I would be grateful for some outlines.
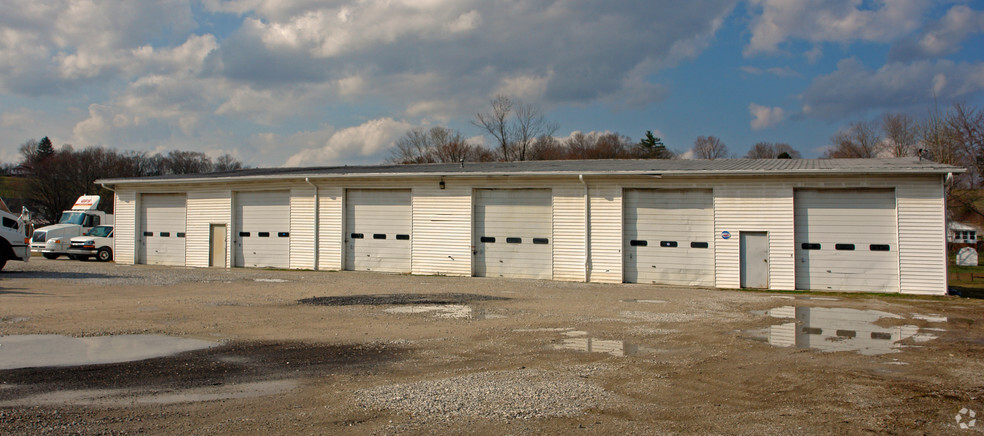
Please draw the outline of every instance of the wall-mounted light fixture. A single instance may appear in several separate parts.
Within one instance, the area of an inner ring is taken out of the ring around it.
[[[442,178],[439,183],[439,187],[442,191],[443,190],[447,187],[446,186],[444,179]]]

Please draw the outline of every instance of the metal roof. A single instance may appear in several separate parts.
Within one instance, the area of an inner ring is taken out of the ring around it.
[[[258,168],[224,172],[157,176],[133,178],[99,179],[97,183],[117,185],[140,183],[174,183],[292,179],[305,178],[396,177],[419,176],[488,176],[621,175],[697,176],[760,175],[824,175],[847,174],[933,174],[962,173],[966,169],[915,158],[878,158],[874,159],[728,159],[706,160],[582,160],[462,163],[316,167],[288,168]]]

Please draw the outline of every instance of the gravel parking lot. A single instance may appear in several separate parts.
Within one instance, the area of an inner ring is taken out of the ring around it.
[[[394,275],[379,273],[180,268],[33,258],[29,263],[10,262],[0,274],[0,364],[13,353],[37,353],[39,363],[66,357],[72,349],[17,348],[51,334],[103,356],[125,356],[137,342],[164,337],[207,341],[208,347],[179,353],[93,364],[0,368],[0,434],[232,434],[255,433],[294,434],[553,433],[720,433],[724,434],[913,433],[981,432],[984,424],[970,426],[971,414],[984,412],[984,303],[961,298],[752,292],[639,285],[609,285],[526,280]]]

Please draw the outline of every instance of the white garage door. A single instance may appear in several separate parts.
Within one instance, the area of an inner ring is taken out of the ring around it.
[[[802,189],[795,192],[796,289],[891,292],[899,290],[896,204],[894,192],[890,190],[812,190]]]
[[[138,263],[151,264],[185,266],[186,197],[182,194],[143,194],[141,198],[140,225],[138,256]]]
[[[407,273],[411,271],[411,190],[386,190],[376,189],[374,190],[346,190],[346,269],[351,270]]]
[[[624,231],[623,242],[624,264],[624,281],[632,283],[649,283],[681,285],[714,286],[714,259],[713,196],[711,190],[673,190],[627,189],[624,193]]]
[[[479,189],[474,191],[474,237],[475,255],[474,272],[476,276],[552,279],[552,204],[551,191],[542,189]]]
[[[261,192],[236,192],[236,200],[234,241],[235,249],[235,266],[289,268],[290,230],[290,207],[288,191],[263,191]]]

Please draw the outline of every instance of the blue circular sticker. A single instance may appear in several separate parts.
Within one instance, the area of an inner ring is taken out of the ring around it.
[[[721,237],[724,239],[728,239],[732,236],[731,235],[729,231],[724,231],[721,233]]]

